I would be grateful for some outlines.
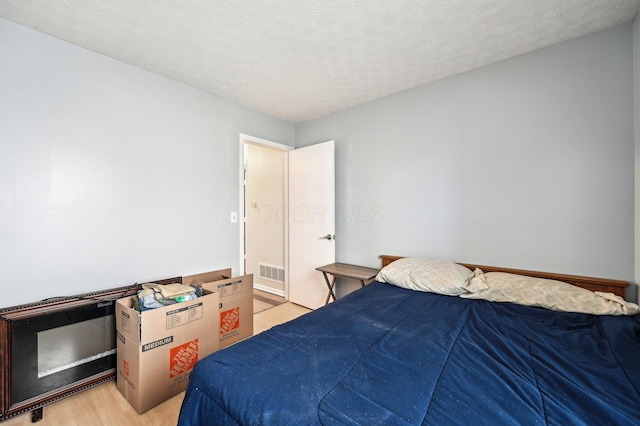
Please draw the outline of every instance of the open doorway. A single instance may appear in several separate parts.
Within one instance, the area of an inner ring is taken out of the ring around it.
[[[246,274],[250,273],[254,274],[254,295],[269,297],[271,295],[287,298],[288,290],[288,238],[286,202],[288,195],[288,160],[288,151],[294,148],[250,136],[240,134],[241,156],[241,207],[240,211],[241,225],[241,271]]]

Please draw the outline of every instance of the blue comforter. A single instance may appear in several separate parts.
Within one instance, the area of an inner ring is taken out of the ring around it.
[[[478,425],[563,425],[582,424],[605,425],[640,425],[640,317],[617,317],[555,312],[507,303],[495,303],[413,291],[375,282],[334,303],[206,357],[198,362],[192,373],[179,418],[179,425],[376,425]]]

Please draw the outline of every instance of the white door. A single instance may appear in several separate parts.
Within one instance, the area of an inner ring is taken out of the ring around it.
[[[321,272],[314,268],[335,262],[335,141],[330,141],[294,150],[289,153],[289,301],[313,309],[324,306],[328,289]]]

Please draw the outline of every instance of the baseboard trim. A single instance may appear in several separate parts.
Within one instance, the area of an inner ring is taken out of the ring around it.
[[[268,293],[273,294],[277,296],[282,297],[286,299],[284,292],[285,291],[274,289],[270,287],[254,282],[253,286],[255,288],[254,289],[262,291]]]

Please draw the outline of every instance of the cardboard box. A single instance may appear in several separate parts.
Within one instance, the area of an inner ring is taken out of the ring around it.
[[[182,277],[182,283],[186,285],[199,285],[203,283],[208,283],[228,279],[232,277],[232,272],[231,268],[219,270],[196,274]]]
[[[141,312],[136,311],[133,307],[134,296],[116,300],[117,357],[117,387],[138,413],[142,413],[186,389],[188,379],[193,367],[198,360],[217,350],[219,346],[217,335],[219,328],[219,294],[215,292],[208,292],[197,299]]]
[[[210,273],[206,273],[183,277],[183,283],[189,285],[200,285],[204,289],[218,294],[219,300],[218,304],[219,310],[219,329],[218,338],[219,348],[223,348],[253,335],[253,274],[221,280],[215,280],[211,282],[201,281],[215,276]]]

